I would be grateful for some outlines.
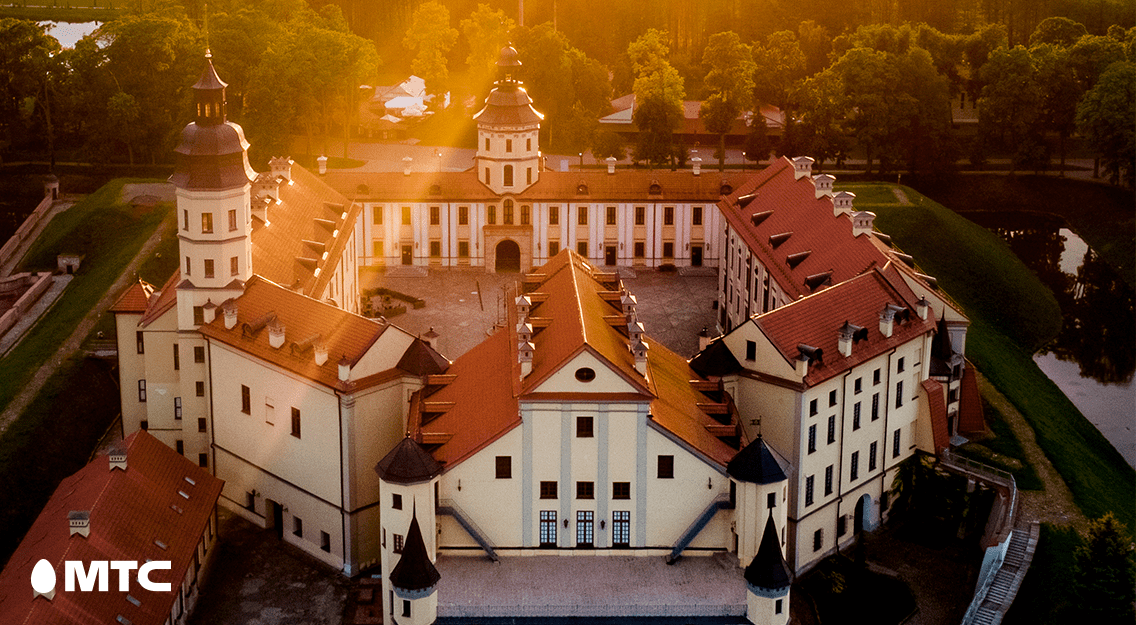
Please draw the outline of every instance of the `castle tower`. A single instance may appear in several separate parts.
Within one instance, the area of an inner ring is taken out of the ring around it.
[[[437,612],[436,584],[440,576],[432,563],[436,560],[437,539],[436,524],[437,489],[442,467],[424,448],[409,436],[398,443],[376,466],[380,479],[381,572],[383,597],[388,616],[401,625],[427,625],[434,622]],[[420,524],[429,530],[423,533]]]
[[[789,595],[791,583],[790,571],[785,561],[773,516],[771,511],[767,521],[759,549],[744,573],[747,589],[747,619],[756,625],[787,625],[789,618]]]
[[[740,565],[745,566],[757,553],[762,534],[762,522],[767,518],[775,520],[779,527],[785,528],[787,516],[787,478],[785,468],[759,434],[756,439],[736,454],[726,467],[732,483],[731,487],[735,494],[735,522],[738,544],[737,553]],[[778,535],[779,545],[784,546],[784,540]]]
[[[533,108],[531,99],[516,77],[521,65],[514,48],[507,46],[501,50],[497,64],[500,76],[489,96],[483,109],[474,116],[478,131],[478,145],[475,159],[479,180],[498,194],[519,193],[539,180],[541,157],[538,144],[539,126],[544,116]]]
[[[229,298],[241,294],[244,282],[252,276],[251,255],[250,188],[256,174],[249,164],[247,156],[248,144],[240,126],[226,120],[225,84],[217,75],[207,50],[205,69],[194,87],[195,119],[185,127],[176,150],[176,168],[169,180],[176,188],[181,281],[178,287],[178,327],[182,330],[191,330],[210,320],[216,307]]]

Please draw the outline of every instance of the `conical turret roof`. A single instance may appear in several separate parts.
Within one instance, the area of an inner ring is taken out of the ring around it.
[[[440,579],[440,574],[431,561],[427,552],[420,527],[415,512],[412,518],[401,557],[390,574],[390,583],[397,589],[413,591],[425,590],[435,585]]]
[[[732,477],[740,481],[761,484],[768,484],[783,481],[787,479],[785,472],[776,458],[759,434],[756,439],[736,454],[727,466],[727,473]]]
[[[400,484],[412,484],[429,480],[438,475],[442,472],[442,465],[420,445],[408,436],[394,447],[375,467],[381,479],[390,482]]]
[[[788,587],[791,583],[791,575],[781,550],[780,543],[771,511],[757,552],[749,566],[745,568],[744,579],[752,586],[768,589],[778,589]]]

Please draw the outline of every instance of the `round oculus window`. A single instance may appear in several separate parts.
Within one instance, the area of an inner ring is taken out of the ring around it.
[[[595,379],[596,375],[594,370],[588,367],[584,367],[576,370],[575,375],[576,379],[582,382],[590,382]]]

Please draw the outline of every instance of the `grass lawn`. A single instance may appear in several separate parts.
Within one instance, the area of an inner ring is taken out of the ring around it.
[[[1136,520],[1136,473],[1050,379],[1032,362],[1031,353],[1055,336],[1061,325],[1060,310],[1052,293],[1019,261],[998,237],[910,188],[903,188],[914,205],[874,204],[857,199],[857,208],[875,211],[877,228],[891,236],[898,247],[915,256],[923,271],[938,278],[940,286],[963,306],[971,320],[967,338],[967,355],[986,376],[1017,407],[1035,431],[1038,444],[1068,484],[1080,509],[1092,519],[1112,510],[1130,528]],[[858,194],[858,198],[879,194],[878,184],[837,185]]]
[[[153,231],[171,212],[170,205],[160,205],[150,213],[136,216],[130,206],[117,204],[122,185],[136,180],[119,179],[111,182],[67,211],[55,217],[24,258],[21,268],[31,270],[54,270],[56,253],[67,251],[86,255],[78,273],[55,306],[0,363],[5,375],[0,376],[0,412],[25,385],[34,373],[59,346],[107,291]],[[6,434],[1,445],[9,444]]]

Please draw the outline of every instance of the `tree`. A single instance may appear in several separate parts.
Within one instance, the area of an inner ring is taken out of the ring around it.
[[[789,151],[791,156],[807,154],[815,158],[819,169],[829,159],[841,160],[847,148],[846,131],[843,125],[846,115],[846,99],[843,92],[843,84],[837,72],[825,71],[805,80],[795,92],[794,99],[797,103],[796,120],[786,128],[786,141],[782,152]]]
[[[1076,42],[1069,50],[1069,58],[1078,81],[1084,90],[1091,89],[1105,70],[1115,62],[1128,60],[1124,46],[1119,42],[1109,37],[1086,35]]]
[[[503,11],[491,9],[488,5],[479,3],[476,10],[466,19],[462,20],[459,25],[468,47],[469,51],[466,61],[469,70],[471,86],[475,89],[484,84],[493,76],[500,49],[508,43],[509,33],[513,31],[516,25],[512,19],[507,17]]]
[[[438,95],[446,91],[445,85],[448,78],[447,55],[457,40],[458,31],[450,26],[450,15],[448,9],[436,0],[429,0],[418,6],[413,15],[412,22],[403,40],[403,46],[416,54],[411,65],[411,70],[425,81],[428,93]]]
[[[1015,150],[1011,168],[1011,174],[1022,165],[1026,165],[1031,149],[1038,143],[1041,91],[1033,62],[1028,51],[1020,45],[1010,49],[1001,49],[994,52],[979,72],[984,85],[978,102],[980,131],[984,136],[1001,138],[1005,145]]]
[[[43,27],[31,21],[8,18],[0,20],[0,149],[27,138],[32,125],[30,121],[40,112],[46,114],[45,106],[50,74],[54,67],[52,57],[59,49],[58,41],[48,35]]]
[[[703,54],[703,62],[709,69],[704,82],[711,95],[702,105],[700,116],[708,131],[719,135],[719,171],[724,170],[725,137],[742,111],[750,107],[752,101],[754,64],[750,47],[742,43],[736,33],[729,31],[712,35]]]
[[[1090,623],[1106,625],[1126,625],[1132,623],[1134,618],[1133,603],[1136,598],[1133,569],[1133,547],[1124,525],[1111,512],[1098,519],[1091,521],[1085,542],[1075,552],[1074,591],[1078,601],[1079,617]]]
[[[764,46],[758,46],[753,49],[754,65],[754,99],[757,104],[766,103],[785,109],[789,103],[789,95],[797,82],[805,76],[805,57],[793,33],[789,31],[779,31],[768,36]]]
[[[1062,47],[1067,47],[1072,45],[1087,33],[1086,26],[1065,17],[1050,17],[1041,21],[1029,38],[1030,48],[1042,44],[1050,44]]]
[[[1114,183],[1122,179],[1131,187],[1134,182],[1134,161],[1136,157],[1136,134],[1131,120],[1136,119],[1136,62],[1117,62],[1107,69],[1093,88],[1087,92],[1077,108],[1076,119],[1077,127],[1092,147],[1101,154],[1105,169]]]
[[[1069,59],[1068,50],[1051,44],[1041,44],[1031,48],[1030,53],[1041,88],[1042,98],[1039,120],[1043,128],[1058,132],[1061,174],[1064,175],[1066,150],[1066,140],[1076,127],[1076,108],[1083,92],[1076,80],[1075,73]]]
[[[669,162],[673,164],[677,152],[682,146],[676,146],[674,140],[674,132],[679,126],[682,120],[682,108],[672,102],[668,102],[656,95],[651,94],[641,99],[637,96],[635,109],[633,113],[633,121],[639,130],[634,150],[635,161],[645,161],[652,165],[661,165]]]
[[[745,139],[744,146],[744,155],[747,160],[757,163],[767,158],[773,149],[773,142],[769,135],[764,117],[758,109],[753,115],[750,130]]]
[[[673,134],[679,129],[683,119],[682,101],[685,95],[683,80],[677,71],[667,60],[669,49],[666,43],[666,32],[650,29],[628,46],[628,54],[635,76],[633,90],[636,97],[633,121],[639,131],[635,148],[635,160],[644,160],[652,164],[661,164],[674,159],[681,147],[675,144]]]

